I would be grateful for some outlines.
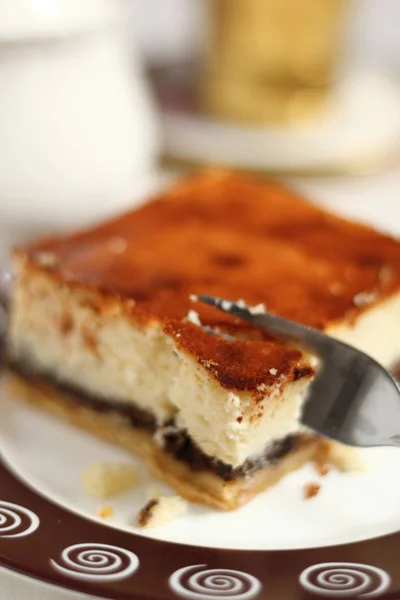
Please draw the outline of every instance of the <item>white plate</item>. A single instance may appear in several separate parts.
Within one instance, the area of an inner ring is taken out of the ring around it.
[[[149,488],[154,487],[171,494],[171,490],[153,480],[143,468],[141,485],[123,495],[103,503],[86,495],[80,482],[82,471],[95,460],[139,463],[129,454],[102,442],[10,397],[5,393],[0,393],[0,413],[5,416],[0,423],[0,449],[8,465],[34,489],[65,507],[94,520],[98,509],[102,504],[111,504],[115,511],[115,517],[106,521],[111,525],[129,531],[167,541],[203,546],[256,550],[270,550],[325,546],[356,541],[394,532],[400,529],[400,479],[393,475],[400,472],[400,452],[396,449],[371,449],[363,451],[367,468],[364,472],[346,473],[332,472],[324,478],[318,476],[313,466],[308,465],[284,478],[279,484],[259,496],[238,511],[223,513],[203,506],[191,505],[187,514],[166,526],[144,532],[135,526],[136,515],[145,502]],[[313,499],[303,500],[304,486],[310,482],[319,482],[322,486],[320,493]]]
[[[368,468],[365,472],[346,474],[332,473],[323,479],[319,478],[311,465],[291,474],[271,490],[266,492],[235,513],[222,513],[198,506],[192,506],[188,515],[169,525],[146,534],[160,539],[204,546],[247,549],[267,549],[313,547],[355,541],[400,530],[400,480],[392,474],[400,472],[400,452],[394,449],[375,449],[364,451]],[[86,496],[80,483],[81,470],[95,459],[131,461],[135,459],[123,451],[105,444],[50,417],[11,399],[5,394],[0,394],[0,410],[3,417],[0,422],[0,449],[11,468],[42,494],[79,513],[95,519],[96,512],[101,503]],[[399,232],[400,203],[400,173],[390,173],[373,178],[323,181],[301,181],[302,189],[313,198],[317,198],[327,207],[374,224],[395,233]],[[146,499],[146,489],[155,482],[143,471],[143,483],[138,489],[112,501],[116,518],[106,522],[117,527],[143,534],[134,526],[135,515]],[[303,501],[303,486],[310,481],[320,481],[323,485],[320,493],[315,499]],[[88,217],[82,210],[82,216],[85,221]],[[155,184],[156,189],[160,184],[160,178]]]
[[[322,480],[322,491],[314,500],[302,500],[303,484],[319,480],[312,467],[308,466],[289,476],[275,488],[261,495],[235,514],[223,514],[201,507],[191,507],[188,515],[165,527],[146,534],[162,540],[185,541],[194,545],[211,545],[215,547],[258,548],[257,552],[234,553],[197,548],[195,561],[215,566],[247,570],[264,582],[265,590],[272,589],[277,598],[303,598],[298,582],[300,570],[315,562],[323,560],[343,561],[347,570],[349,562],[371,561],[381,569],[386,582],[377,596],[387,589],[387,577],[381,568],[392,574],[393,586],[398,590],[397,570],[398,535],[346,546],[332,546],[325,550],[320,546],[376,536],[400,530],[400,486],[398,479],[400,451],[383,449],[365,452],[370,468],[364,473],[342,474],[333,473]],[[26,538],[4,544],[6,563],[14,550],[20,571],[76,590],[76,594],[0,570],[0,600],[31,600],[85,598],[87,593],[116,598],[125,581],[115,583],[115,590],[99,584],[84,588],[78,580],[42,575],[50,572],[49,557],[54,558],[43,544],[48,528],[58,530],[52,537],[53,543],[61,549],[66,540],[78,541],[80,530],[85,542],[100,534],[104,540],[137,550],[144,565],[137,577],[127,580],[127,598],[143,598],[140,575],[151,567],[147,562],[162,552],[163,560],[158,562],[159,576],[153,582],[162,581],[166,593],[169,572],[195,558],[190,548],[177,545],[157,546],[146,556],[142,544],[149,542],[134,525],[135,514],[144,501],[150,479],[144,472],[140,488],[112,501],[116,517],[107,524],[117,529],[98,527],[95,515],[101,502],[86,497],[79,481],[82,469],[94,459],[133,461],[130,455],[96,440],[18,402],[4,394],[0,384],[0,452],[20,479],[48,498],[92,520],[76,522],[71,530],[59,527],[59,523],[72,520],[60,509],[58,515],[43,501],[31,496],[29,502],[21,484],[13,486],[19,497],[1,488],[4,499],[37,509],[43,521],[41,527],[27,543],[36,549],[42,572],[18,550]],[[361,219],[398,234],[400,230],[400,173],[394,172],[371,178],[318,180],[302,180],[296,184],[313,199],[338,212]],[[84,207],[70,214],[63,214],[63,228],[98,218],[94,208]],[[293,548],[312,545],[316,550],[293,552],[260,552],[261,549]],[[51,222],[57,222],[56,205],[49,208]],[[354,564],[364,577],[369,567]],[[160,584],[154,597],[161,598]],[[146,597],[153,597],[146,587]],[[137,535],[128,536],[122,529]],[[88,534],[89,524],[95,528]]]

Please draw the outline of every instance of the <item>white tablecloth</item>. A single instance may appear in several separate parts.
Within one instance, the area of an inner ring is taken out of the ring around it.
[[[96,600],[95,597],[60,589],[53,586],[43,584],[37,581],[23,577],[13,572],[0,569],[0,600],[88,600],[88,598]]]

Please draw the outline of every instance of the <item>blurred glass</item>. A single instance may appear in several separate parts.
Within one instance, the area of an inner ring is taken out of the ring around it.
[[[341,33],[350,0],[207,0],[208,22],[207,41],[203,56],[201,91],[203,108],[216,116],[249,122],[281,123],[299,121],[313,117],[320,112],[329,96],[341,52]]]

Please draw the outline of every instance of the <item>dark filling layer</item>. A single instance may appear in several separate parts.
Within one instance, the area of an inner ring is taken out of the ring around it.
[[[301,438],[297,435],[289,436],[270,445],[267,450],[256,458],[247,460],[244,464],[236,468],[206,454],[197,446],[184,430],[174,430],[175,425],[173,421],[169,421],[162,427],[166,429],[163,438],[165,450],[176,458],[189,464],[193,470],[205,470],[212,471],[224,480],[229,481],[247,476],[268,465],[274,463],[295,448]],[[100,413],[117,413],[127,419],[133,427],[143,428],[153,432],[157,431],[156,419],[147,411],[132,405],[118,401],[112,402],[94,396],[87,392],[60,381],[53,375],[38,373],[26,362],[13,363],[9,365],[14,371],[29,381],[49,383],[61,392],[66,393],[71,401],[77,405],[86,406]]]
[[[289,436],[270,445],[266,451],[255,459],[249,459],[240,466],[235,468],[217,459],[211,457],[203,452],[183,430],[174,433],[167,433],[164,437],[164,448],[175,457],[189,463],[194,470],[211,470],[226,481],[232,480],[247,476],[264,467],[269,464],[273,464],[293,449],[299,441],[300,437],[295,435]]]

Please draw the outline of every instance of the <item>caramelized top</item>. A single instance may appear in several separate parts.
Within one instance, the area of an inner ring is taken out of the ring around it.
[[[229,390],[248,391],[257,399],[263,398],[268,390],[276,386],[283,387],[289,382],[311,377],[315,371],[301,351],[267,335],[260,334],[257,340],[235,339],[231,340],[211,334],[206,330],[191,323],[171,321],[165,325],[165,332],[174,337],[177,347],[195,356],[200,364],[217,380],[221,386]],[[224,330],[230,330],[228,324]]]
[[[320,329],[326,329],[338,322],[354,322],[362,311],[400,289],[400,243],[365,226],[343,220],[305,201],[295,193],[271,182],[263,182],[232,173],[213,172],[189,178],[142,207],[91,229],[68,236],[41,241],[23,250],[27,258],[71,285],[84,285],[98,290],[105,296],[117,299],[139,323],[161,322],[170,336],[180,333],[179,344],[205,365],[210,359],[209,370],[226,387],[249,389],[259,386],[269,364],[294,378],[293,364],[301,362],[301,353],[271,340],[254,343],[228,340],[215,337],[184,319],[191,308],[198,312],[202,324],[231,331],[234,326],[237,335],[249,336],[249,328],[214,309],[190,301],[189,295],[201,293],[216,295],[231,300],[244,299],[250,306],[263,302],[269,311]],[[247,348],[241,356],[239,348]]]

